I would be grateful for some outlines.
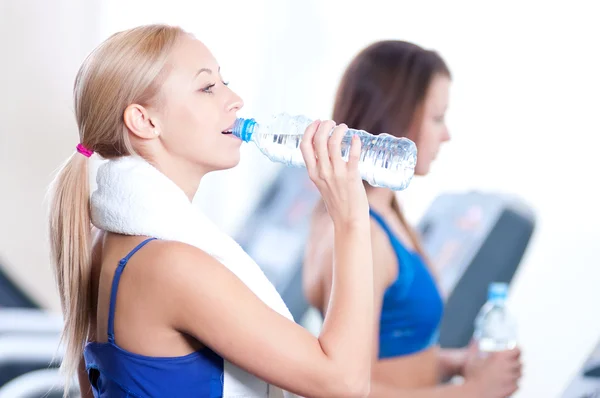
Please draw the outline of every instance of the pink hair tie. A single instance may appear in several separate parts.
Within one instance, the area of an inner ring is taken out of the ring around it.
[[[87,149],[83,144],[79,143],[76,148],[79,153],[87,157],[87,158],[91,157],[94,152],[94,151]]]

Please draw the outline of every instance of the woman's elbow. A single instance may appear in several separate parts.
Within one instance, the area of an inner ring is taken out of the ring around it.
[[[350,385],[348,387],[348,397],[357,398],[365,398],[369,396],[370,392],[371,385],[370,378],[370,374],[362,380],[355,381]]]
[[[364,398],[369,396],[371,383],[370,372],[363,372],[359,375],[342,375],[337,382],[331,383],[329,387],[333,390],[329,392],[331,396],[347,398]]]

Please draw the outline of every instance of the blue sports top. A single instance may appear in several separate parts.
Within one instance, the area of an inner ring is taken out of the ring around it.
[[[129,259],[140,249],[155,238],[151,238],[142,242],[120,261],[115,273],[112,285],[108,318],[108,343],[88,342],[84,350],[84,357],[87,371],[92,388],[95,397],[123,398],[128,397],[199,397],[220,398],[223,394],[223,358],[207,348],[179,357],[150,357],[132,353],[121,348],[115,343],[114,330],[114,317],[118,286],[121,275]]]
[[[443,301],[434,280],[422,258],[418,253],[407,249],[395,235],[379,214],[370,209],[370,214],[387,234],[397,257],[399,270],[398,277],[386,290],[384,294],[380,320],[379,343],[379,359],[408,355],[423,350],[438,342],[438,329],[443,313]]]

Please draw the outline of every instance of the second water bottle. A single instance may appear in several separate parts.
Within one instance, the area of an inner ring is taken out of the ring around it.
[[[506,305],[508,286],[506,283],[491,283],[488,289],[488,300],[481,309],[475,321],[475,327],[474,338],[477,342],[481,353],[486,353],[513,349],[517,346],[516,328],[516,324]]]

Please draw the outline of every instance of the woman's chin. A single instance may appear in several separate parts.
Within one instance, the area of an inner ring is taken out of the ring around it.
[[[240,162],[240,156],[239,151],[236,156],[230,156],[225,159],[219,159],[222,160],[210,167],[211,171],[218,171],[231,169],[237,166]]]
[[[430,171],[431,166],[431,162],[417,162],[417,164],[414,171],[414,175],[417,176],[422,177],[427,175]]]

